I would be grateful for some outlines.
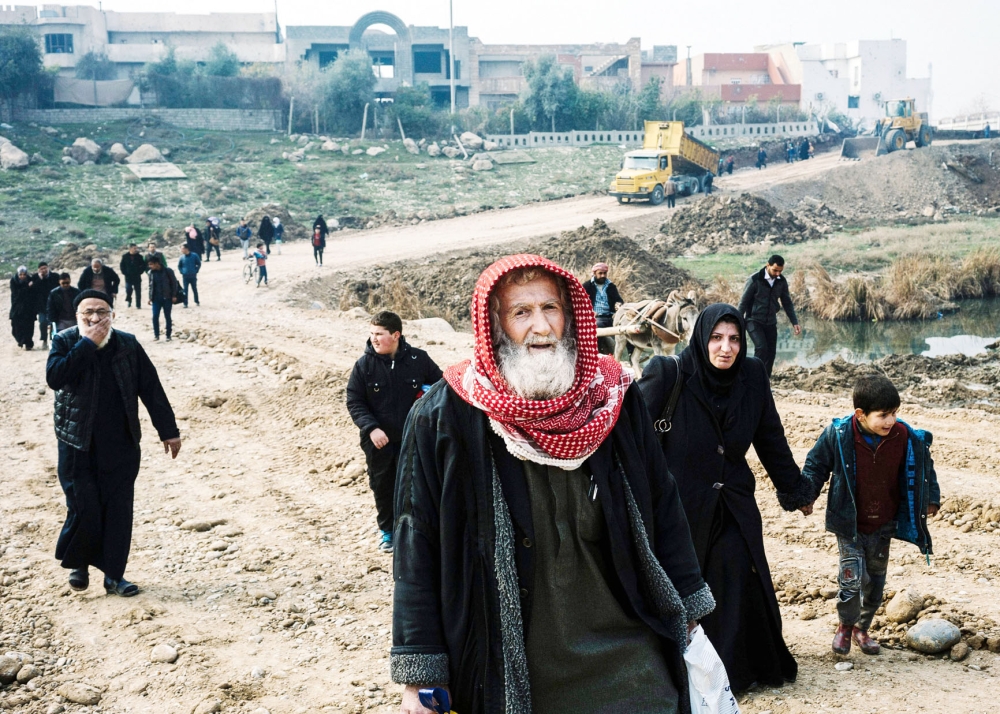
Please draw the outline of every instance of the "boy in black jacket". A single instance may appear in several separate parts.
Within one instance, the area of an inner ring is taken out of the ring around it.
[[[442,372],[425,351],[410,346],[402,335],[402,320],[394,312],[382,311],[372,317],[370,335],[364,354],[355,364],[347,386],[347,406],[353,420],[360,430],[361,446],[365,453],[370,487],[375,497],[380,551],[392,553],[392,532],[394,525],[393,503],[396,471],[405,421],[411,407],[427,388],[442,377]]]
[[[865,654],[878,654],[881,646],[867,634],[873,618],[881,603],[886,579],[890,542],[894,537],[917,545],[923,554],[931,553],[931,540],[927,526],[927,517],[936,514],[940,505],[940,491],[929,449],[933,438],[929,432],[914,429],[896,418],[901,399],[892,382],[883,375],[873,374],[858,378],[853,391],[854,413],[836,420],[824,431],[807,457],[803,475],[811,478],[819,489],[831,477],[825,528],[836,535],[840,555],[838,608],[839,624],[833,643],[834,653],[847,655],[854,640]]]

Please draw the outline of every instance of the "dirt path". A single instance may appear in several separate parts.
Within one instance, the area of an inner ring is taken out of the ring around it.
[[[55,477],[55,443],[51,428],[51,394],[43,384],[45,354],[18,352],[4,340],[0,403],[17,418],[0,420],[6,495],[0,502],[0,650],[29,653],[42,672],[32,688],[21,686],[0,691],[0,708],[43,713],[60,701],[54,690],[65,682],[84,682],[102,690],[101,712],[211,712],[216,699],[224,712],[394,712],[399,690],[387,680],[392,561],[374,550],[374,510],[366,485],[357,435],[344,410],[345,379],[366,338],[367,323],[331,311],[294,309],[285,304],[300,282],[319,274],[307,245],[290,244],[271,259],[271,287],[244,285],[236,252],[204,266],[200,280],[202,307],[175,308],[175,340],[152,342],[148,310],[121,309],[118,327],[138,335],[157,366],[180,420],[185,446],[176,462],[159,453],[151,426],[144,416],[144,460],[137,488],[133,552],[127,575],[145,589],[132,601],[106,597],[98,584],[84,595],[70,594],[52,551],[65,508]],[[1000,691],[998,655],[977,651],[963,664],[892,650],[875,659],[853,654],[851,672],[836,672],[831,651],[833,600],[783,605],[787,637],[800,663],[799,681],[781,690],[758,690],[744,698],[744,712],[892,712],[904,709],[974,712],[991,710]],[[633,219],[636,210],[664,212],[668,209],[619,206],[604,197],[587,197],[409,227],[339,234],[327,250],[327,262],[350,266],[559,231],[602,217],[609,221]],[[971,628],[989,631],[1000,618],[998,535],[935,524],[939,556],[927,567],[910,547],[894,545],[889,587],[911,585],[975,613]],[[935,455],[944,492],[979,500],[999,498],[1000,418],[974,411],[906,409],[908,419],[935,432]],[[810,519],[780,512],[764,482],[759,493],[773,574],[802,585],[829,585],[836,568],[831,536],[822,531],[822,509]],[[799,463],[825,423],[850,409],[845,399],[789,391],[777,397]],[[408,330],[407,337],[445,366],[469,355],[470,335]],[[150,663],[152,648],[160,643],[176,647],[176,663]],[[776,167],[732,181],[765,181],[782,171]],[[787,169],[813,170],[823,158]],[[817,619],[798,619],[810,607]]]

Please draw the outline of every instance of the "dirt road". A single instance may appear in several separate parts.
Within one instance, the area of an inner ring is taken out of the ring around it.
[[[56,478],[51,393],[43,384],[45,354],[17,352],[10,340],[4,340],[0,400],[11,418],[0,420],[6,469],[0,513],[0,650],[27,653],[42,673],[30,684],[0,691],[0,708],[42,713],[61,702],[57,688],[79,682],[101,691],[101,712],[213,712],[281,713],[395,711],[399,690],[388,681],[392,583],[390,558],[376,553],[374,516],[355,430],[344,409],[346,375],[366,340],[367,321],[324,310],[300,310],[285,304],[303,281],[319,274],[307,245],[291,244],[270,260],[271,287],[244,285],[236,252],[204,266],[200,279],[202,307],[174,308],[175,340],[152,342],[148,310],[119,308],[118,328],[137,334],[156,364],[180,420],[184,444],[176,462],[161,454],[146,416],[142,470],[137,487],[133,549],[127,576],[144,588],[132,601],[105,596],[98,582],[84,595],[71,594],[51,551],[65,511]],[[803,712],[991,711],[1000,692],[1000,657],[983,649],[961,664],[891,649],[875,659],[852,653],[853,670],[837,672],[829,647],[834,625],[833,600],[801,598],[803,592],[830,585],[837,568],[832,536],[823,532],[823,507],[811,518],[780,512],[770,486],[761,481],[760,497],[773,575],[785,583],[785,634],[800,663],[799,681],[780,690],[757,690],[742,698],[744,712]],[[666,209],[616,205],[606,197],[589,197],[402,228],[340,234],[327,248],[327,262],[349,266],[558,231],[602,217],[611,222]],[[894,544],[888,587],[910,586],[968,612],[971,631],[995,632],[1000,615],[998,534],[937,524],[934,528],[938,556],[928,565],[909,547]],[[935,433],[935,456],[944,493],[979,501],[1000,499],[1000,418],[978,411],[905,409],[907,419]],[[850,409],[845,398],[787,391],[777,397],[799,463],[823,425]],[[445,366],[467,356],[472,348],[469,334],[407,329],[407,337]],[[153,647],[164,643],[177,651],[176,662],[150,662]],[[745,187],[782,172],[778,167],[732,180]],[[820,159],[787,170],[813,170]]]

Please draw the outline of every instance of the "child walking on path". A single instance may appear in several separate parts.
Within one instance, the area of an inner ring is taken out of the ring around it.
[[[813,480],[819,491],[831,475],[825,528],[836,535],[840,557],[838,579],[839,590],[837,606],[839,623],[832,645],[834,653],[847,655],[854,640],[865,654],[878,654],[881,646],[867,634],[875,613],[881,605],[886,579],[891,538],[913,543],[926,555],[932,553],[927,518],[936,514],[942,501],[930,449],[933,435],[896,420],[901,397],[889,378],[876,374],[860,377],[853,389],[854,414],[837,419],[827,427],[807,456],[803,474]]]
[[[267,255],[265,251],[265,244],[259,241],[256,245],[256,249],[252,256],[256,260],[256,264],[258,268],[258,278],[256,286],[259,287],[262,280],[267,287],[268,283],[268,278],[266,265],[267,259]]]

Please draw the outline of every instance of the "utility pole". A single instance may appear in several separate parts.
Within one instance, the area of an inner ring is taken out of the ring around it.
[[[692,74],[692,68],[690,51],[692,46],[688,45],[687,47],[686,70],[686,86],[692,86],[693,77]]]
[[[454,42],[453,31],[454,27],[453,22],[453,0],[449,0],[449,56],[450,96],[450,102],[451,114],[454,115],[456,111],[456,88]]]

